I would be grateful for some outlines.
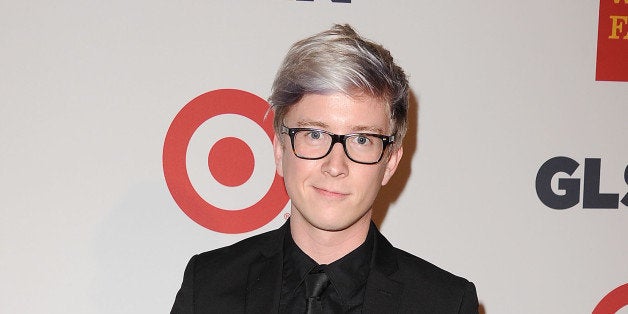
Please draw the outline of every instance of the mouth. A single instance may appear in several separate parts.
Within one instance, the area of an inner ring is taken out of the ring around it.
[[[349,195],[348,193],[344,193],[330,190],[324,188],[318,187],[315,186],[314,189],[316,192],[328,198],[333,198],[338,199],[343,198]]]

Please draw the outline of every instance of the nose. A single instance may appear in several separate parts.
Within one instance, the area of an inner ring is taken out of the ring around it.
[[[331,152],[324,158],[321,170],[325,173],[333,177],[345,176],[348,175],[348,164],[350,161],[345,153],[342,143],[335,143],[332,148]]]

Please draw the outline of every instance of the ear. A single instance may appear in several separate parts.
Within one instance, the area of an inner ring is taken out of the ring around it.
[[[282,141],[276,133],[273,140],[274,161],[275,160],[276,167],[276,171],[279,176],[283,177],[283,167],[282,163],[284,148],[283,142]]]
[[[398,149],[391,153],[386,163],[386,166],[383,178],[382,179],[382,186],[387,184],[388,182],[395,172],[403,154],[403,147],[399,147]]]

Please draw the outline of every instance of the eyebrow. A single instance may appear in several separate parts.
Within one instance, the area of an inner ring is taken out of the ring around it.
[[[298,127],[317,127],[323,129],[328,129],[329,127],[329,125],[325,123],[320,121],[304,120],[300,120],[296,123]]]
[[[325,130],[329,130],[329,125],[321,121],[303,120],[296,121],[297,127],[308,128],[319,128]],[[351,128],[351,133],[368,133],[387,134],[381,128],[374,126],[362,125],[358,125]]]

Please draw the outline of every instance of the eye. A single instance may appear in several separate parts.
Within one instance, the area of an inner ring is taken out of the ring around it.
[[[313,140],[317,140],[321,138],[322,136],[322,132],[317,130],[310,130],[312,131],[308,131],[306,135],[307,137]]]
[[[368,145],[372,142],[371,141],[367,136],[363,135],[357,135],[354,140],[356,144],[363,145]]]

